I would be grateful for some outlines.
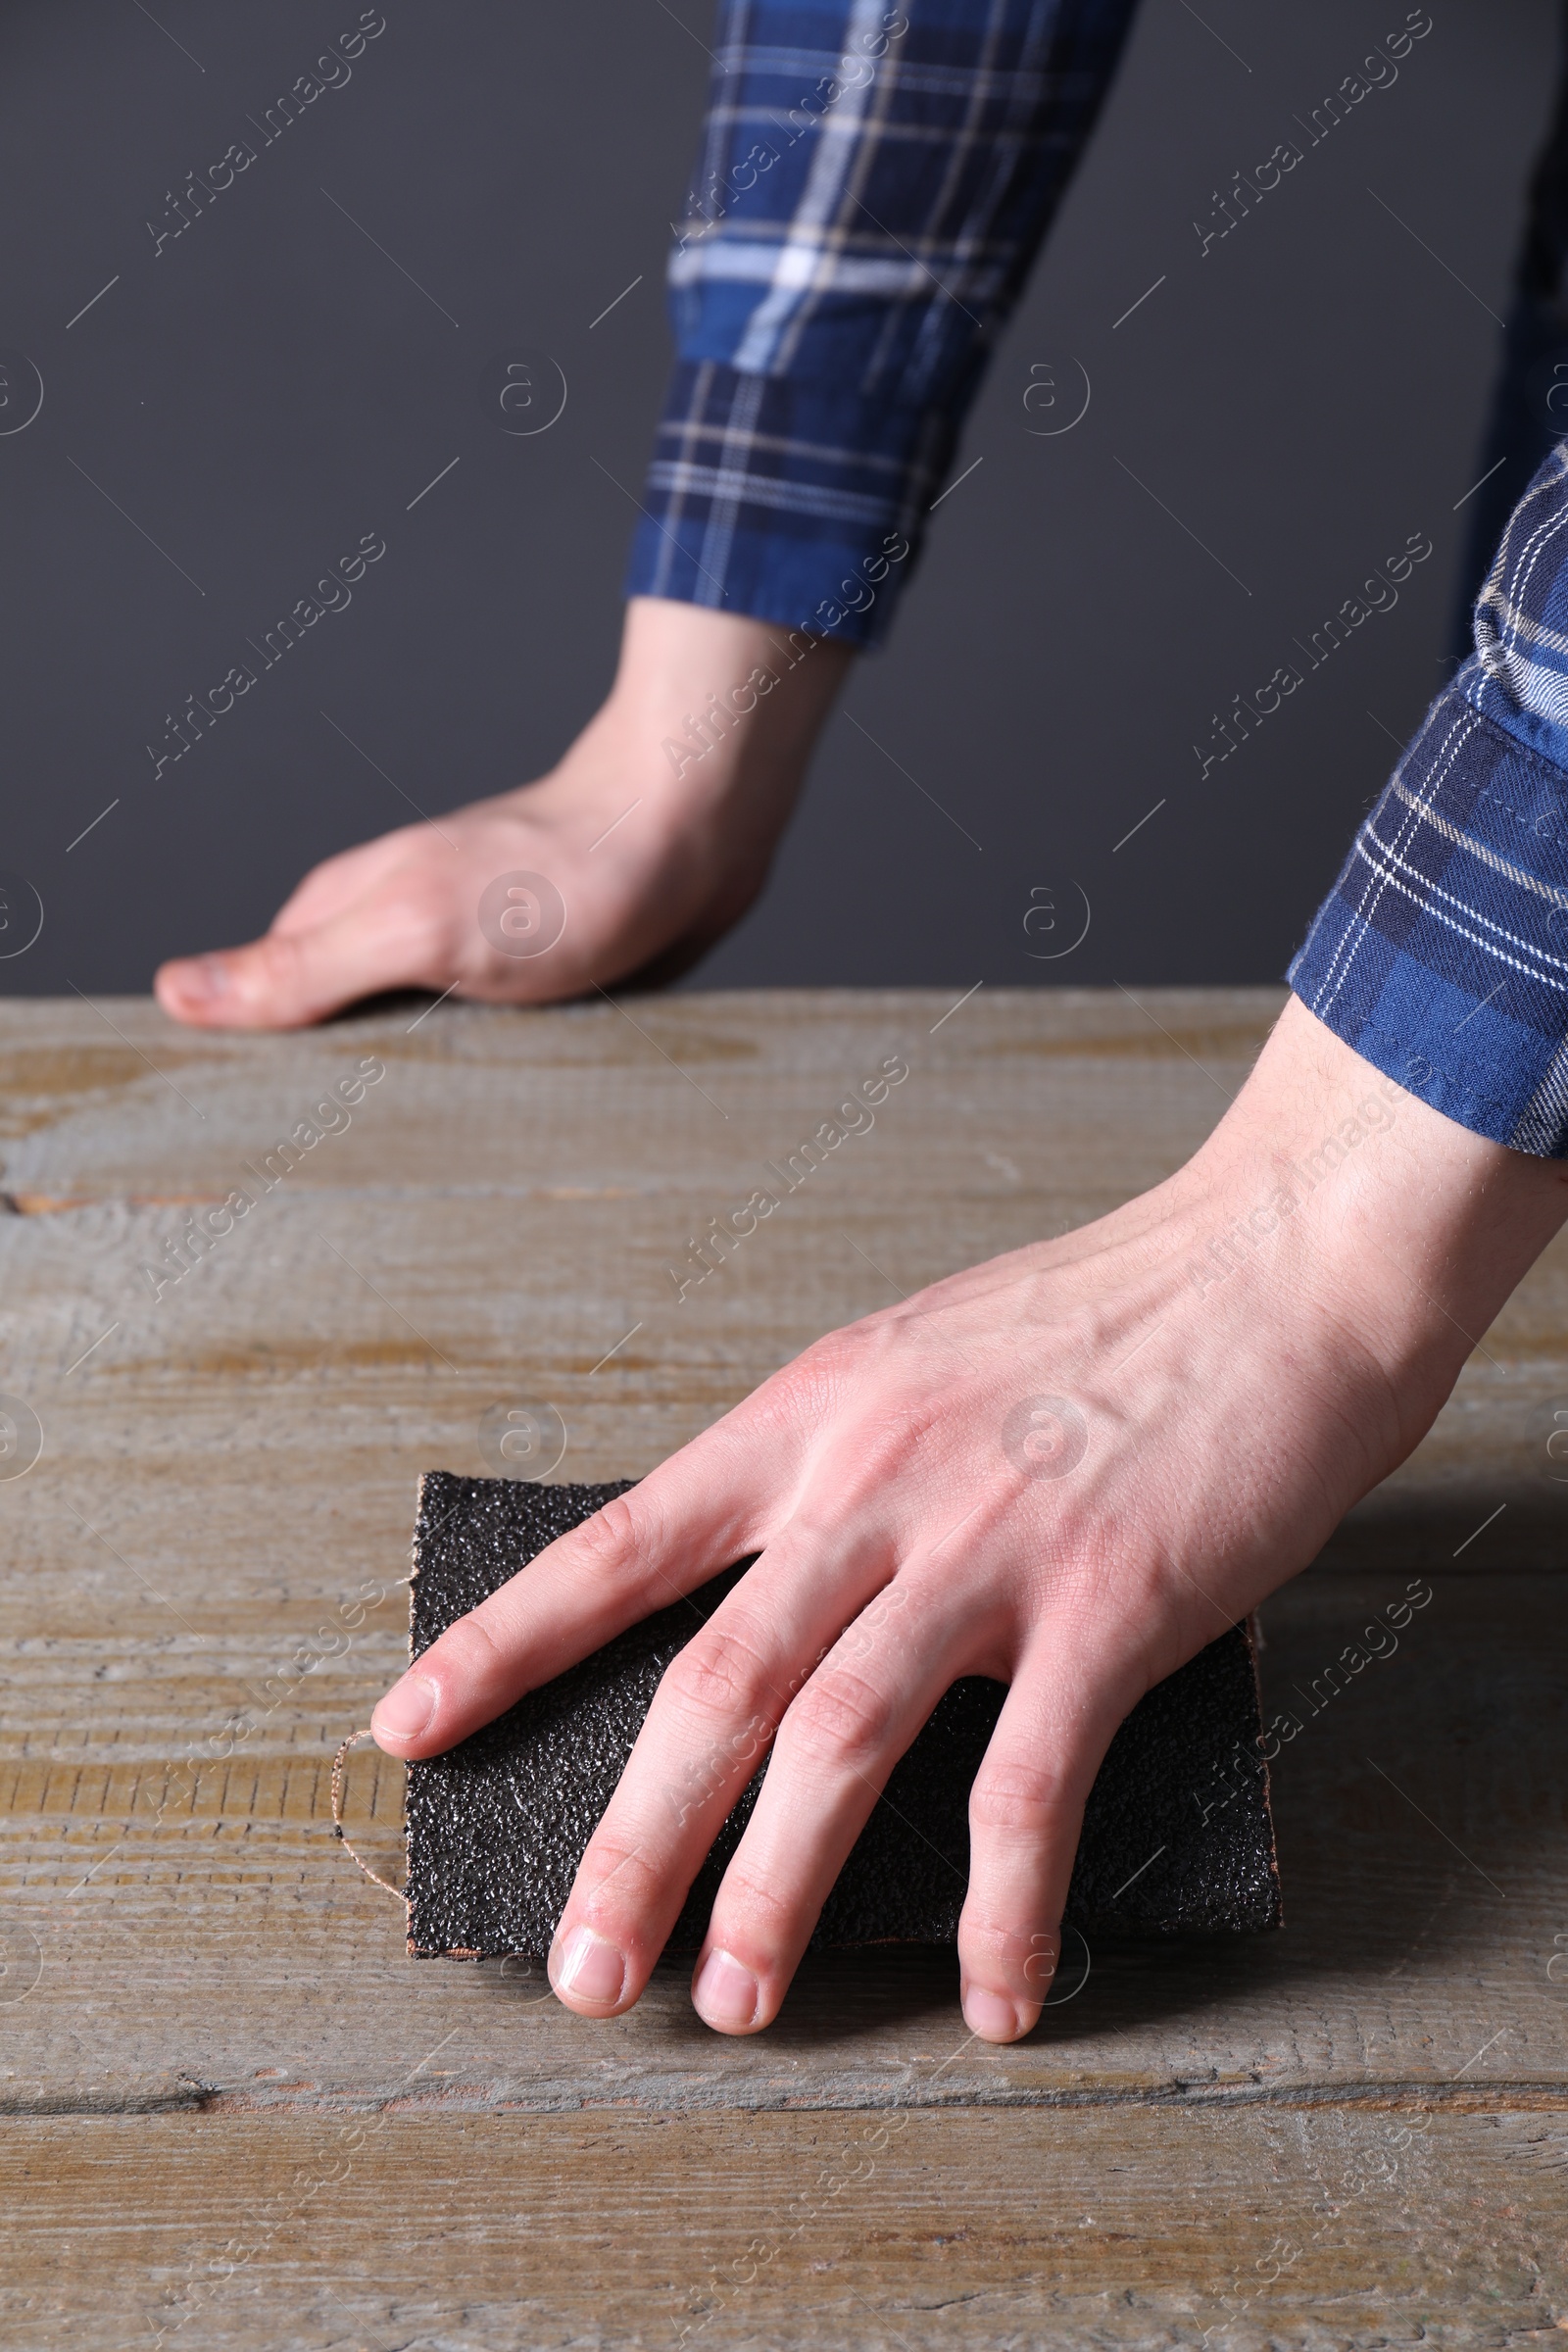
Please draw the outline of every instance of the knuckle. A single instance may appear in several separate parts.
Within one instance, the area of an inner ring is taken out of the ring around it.
[[[380,926],[415,963],[445,969],[457,955],[462,927],[456,906],[444,877],[414,872],[399,873],[386,887],[379,911]]]
[[[1053,1764],[1033,1764],[1019,1757],[983,1763],[970,1791],[969,1814],[971,1830],[1045,1835],[1059,1822],[1069,1803],[1069,1794],[1062,1772]]]
[[[993,1971],[1032,1996],[1043,2000],[1059,1967],[1060,1931],[1044,1927],[1034,1928],[988,1908],[971,1894],[960,1923],[958,1941],[961,1965],[970,1970]]]
[[[501,1647],[479,1610],[456,1621],[416,1664],[438,1679],[444,1690],[488,1681],[504,1663]]]
[[[645,1508],[633,1509],[628,1496],[613,1497],[570,1535],[572,1569],[612,1590],[634,1580],[645,1571],[657,1546],[657,1535]]]
[[[748,1716],[759,1712],[767,1690],[766,1668],[759,1650],[738,1630],[709,1628],[698,1633],[666,1669],[661,1688],[684,1712],[705,1717]]]
[[[608,1829],[596,1833],[585,1852],[579,1869],[576,1897],[571,1908],[577,1915],[602,1925],[614,1921],[643,1919],[664,1890],[666,1874],[662,1857],[643,1840],[632,1841]]]
[[[808,1346],[786,1371],[793,1372],[803,1381],[833,1381],[860,1363],[863,1352],[863,1345],[855,1325],[846,1325],[822,1335]]]
[[[745,1961],[766,1969],[771,1956],[799,1937],[800,1924],[798,1906],[775,1891],[737,1856],[726,1872],[711,1919],[712,1936]]]
[[[863,1361],[863,1344],[853,1326],[820,1337],[762,1383],[748,1401],[761,1426],[797,1436],[802,1420],[813,1424],[846,1402]]]
[[[879,1758],[889,1734],[892,1709],[888,1695],[867,1679],[841,1667],[820,1673],[809,1682],[784,1720],[789,1743],[794,1752],[833,1767],[858,1768]]]
[[[303,957],[299,938],[292,934],[270,932],[254,944],[251,953],[254,958],[252,970],[269,990],[281,992],[295,987],[302,978]]]
[[[905,1610],[911,1604],[909,1584],[896,1580],[884,1588],[854,1621],[841,1638],[842,1652],[846,1657],[863,1659],[872,1653],[880,1637],[884,1639]]]

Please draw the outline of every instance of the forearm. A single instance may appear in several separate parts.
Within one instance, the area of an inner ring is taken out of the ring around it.
[[[1505,1147],[1444,1115],[1383,1075],[1293,999],[1233,1107],[1173,1186],[1193,1202],[1195,1247],[1184,1269],[1189,1287],[1201,1298],[1228,1302],[1253,1292],[1276,1313],[1282,1297],[1310,1300],[1378,1365],[1392,1417],[1379,1446],[1379,1477],[1420,1440],[1468,1356],[1515,1287],[1568,1216],[1568,1165]]]
[[[747,891],[769,858],[803,783],[811,750],[855,657],[850,646],[671,600],[634,598],[628,603],[617,669],[612,691],[544,790],[566,801],[599,791],[636,806],[623,830],[653,825],[669,840],[672,854],[700,855],[721,843],[727,867]],[[511,797],[519,807],[538,799],[540,788],[529,784]],[[612,856],[623,845],[619,831],[604,847]]]
[[[784,773],[797,777],[853,662],[853,648],[802,630],[789,631],[749,616],[716,612],[676,600],[637,596],[628,602],[615,682],[595,724],[634,737],[640,772],[665,779],[677,796],[699,804],[745,773],[759,787]]]

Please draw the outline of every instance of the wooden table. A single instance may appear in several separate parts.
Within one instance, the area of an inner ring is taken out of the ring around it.
[[[226,1039],[177,1032],[141,1001],[0,1008],[2,1388],[39,1417],[42,1458],[1,1486],[8,1702],[0,1776],[0,2096],[7,2110],[0,2339],[9,2347],[514,2347],[1515,2344],[1568,2329],[1568,1847],[1564,1836],[1567,1492],[1544,1448],[1559,1398],[1568,1424],[1568,1248],[1550,1251],[1475,1355],[1434,1436],[1265,1614],[1267,1690],[1303,1687],[1416,1572],[1436,1591],[1400,1645],[1316,1715],[1274,1768],[1287,1929],[1240,1946],[1096,1953],[1088,1986],[1018,2048],[966,2039],[950,1956],[909,1950],[811,1962],[775,2029],[752,2042],[709,2035],[673,1970],[613,2025],[575,2020],[518,1964],[410,1963],[399,1906],[359,1878],[331,1834],[328,1762],[403,1658],[414,1480],[423,1466],[481,1472],[478,1420],[495,1402],[554,1403],[570,1434],[560,1477],[643,1473],[820,1331],[971,1259],[1086,1220],[1166,1173],[1198,1143],[1239,1082],[1280,1000],[1275,993],[954,993],[687,997],[519,1015],[413,1001],[296,1038]],[[678,1303],[665,1268],[890,1054],[911,1076],[725,1267]],[[366,1057],[386,1073],[179,1282],[149,1280],[190,1215],[233,1193]],[[347,1784],[350,1832],[389,1865],[398,1854],[402,1771],[361,1749]]]

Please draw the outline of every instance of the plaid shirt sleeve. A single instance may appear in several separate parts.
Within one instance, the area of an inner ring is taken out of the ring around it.
[[[1109,84],[1134,0],[723,0],[698,172],[668,268],[677,359],[650,470],[627,591],[705,605],[867,645],[884,635],[998,329],[1008,314]]]
[[[1333,892],[1320,909],[1289,975],[1296,994],[1320,1020],[1385,1073],[1470,1130],[1540,1157],[1568,1157],[1568,445],[1557,446],[1540,468],[1510,519],[1475,611],[1475,652],[1437,700],[1355,840]]]

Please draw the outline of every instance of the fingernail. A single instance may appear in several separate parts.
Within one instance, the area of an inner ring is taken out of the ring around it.
[[[549,1971],[551,1982],[558,1993],[608,2006],[617,2002],[625,1980],[626,1966],[623,1955],[612,1943],[582,1926],[572,1933],[558,1956],[552,1952]]]
[[[178,992],[191,1003],[211,1003],[229,992],[230,981],[228,971],[222,959],[215,956],[207,956],[176,963],[173,974]]]
[[[422,1676],[408,1675],[381,1700],[372,1713],[371,1733],[378,1738],[383,1734],[397,1740],[415,1740],[426,1729],[434,1713],[438,1695],[434,1684]]]
[[[723,1948],[714,1948],[704,1961],[693,1986],[693,2004],[706,2022],[716,2029],[731,2031],[752,2026],[760,2005],[760,1987],[756,1977]]]
[[[1021,2029],[1021,2021],[1016,2004],[1009,1998],[982,1987],[969,1985],[963,1991],[963,2014],[972,2033],[989,2041],[1004,2042],[1017,2038]]]

